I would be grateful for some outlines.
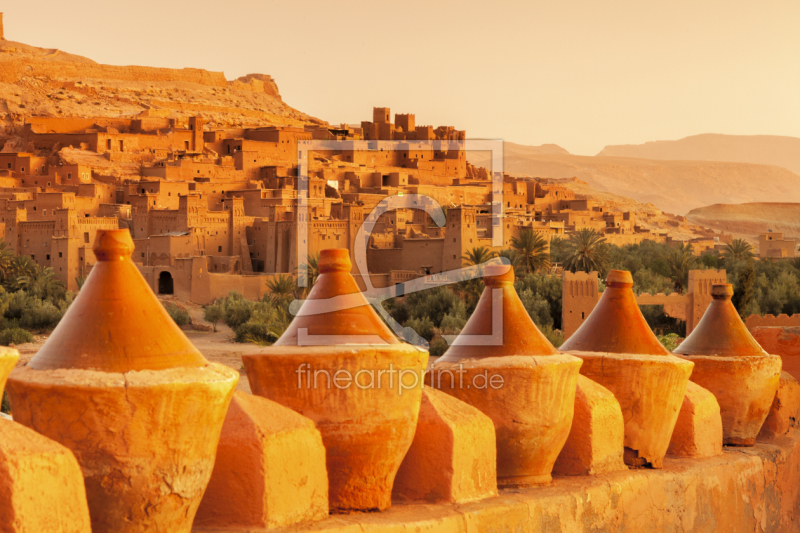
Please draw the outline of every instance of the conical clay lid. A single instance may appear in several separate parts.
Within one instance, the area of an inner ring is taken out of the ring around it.
[[[732,284],[714,284],[711,291],[712,301],[697,326],[687,338],[675,349],[674,353],[684,355],[752,356],[759,356],[767,354],[753,337],[743,322],[731,301],[733,293]]]
[[[98,260],[77,297],[45,344],[27,365],[34,369],[80,369],[119,373],[144,370],[159,370],[178,367],[199,367],[209,364],[170,317],[130,258],[134,248],[129,230],[98,230],[93,250]]]
[[[275,342],[273,346],[297,346],[353,344],[399,344],[400,341],[372,307],[361,292],[350,272],[352,267],[348,249],[329,249],[320,252],[319,265],[320,275],[298,313],[282,336]]]
[[[616,353],[658,355],[669,355],[669,351],[660,343],[648,325],[639,308],[632,290],[633,282],[631,273],[627,271],[611,270],[606,280],[606,288],[593,311],[577,331],[560,347],[561,351],[582,351]]]
[[[556,349],[539,330],[529,316],[513,286],[514,280],[514,269],[507,265],[487,265],[484,275],[485,288],[474,312],[462,331],[439,361],[452,363],[465,359],[478,359],[516,355],[525,355],[538,356],[559,354]],[[495,304],[501,307],[501,312],[495,313]]]

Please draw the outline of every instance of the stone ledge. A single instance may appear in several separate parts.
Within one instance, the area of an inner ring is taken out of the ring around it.
[[[333,515],[324,521],[268,531],[272,533],[309,531],[334,533],[399,532],[471,532],[508,531],[533,532],[645,531],[711,533],[721,531],[728,533],[777,532],[783,533],[800,532],[800,430],[792,429],[787,435],[751,448],[725,447],[721,456],[699,459],[666,457],[663,470],[632,470],[596,476],[554,477],[553,485],[537,488],[501,490],[499,496],[467,504],[395,505],[386,512]],[[255,533],[266,530],[232,529],[195,529],[195,533]]]

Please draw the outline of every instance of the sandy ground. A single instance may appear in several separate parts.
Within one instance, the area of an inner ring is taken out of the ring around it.
[[[250,393],[250,387],[242,363],[242,354],[255,353],[263,349],[263,347],[248,343],[234,343],[234,332],[224,324],[218,323],[216,332],[210,332],[189,330],[184,332],[201,353],[210,361],[223,364],[236,370],[241,374],[237,389]],[[33,342],[19,345],[14,347],[20,352],[20,359],[18,366],[26,364],[38,351],[44,344],[48,337],[47,335],[36,335]],[[203,308],[199,305],[183,302],[173,298],[162,298],[187,308],[192,317],[193,323],[212,325],[203,319]]]

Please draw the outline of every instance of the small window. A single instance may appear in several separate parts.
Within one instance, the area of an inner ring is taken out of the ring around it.
[[[87,244],[90,242],[89,239],[89,234],[88,232],[84,232],[84,243],[88,243]]]
[[[71,180],[71,173],[68,173],[68,180]]]
[[[47,254],[46,256],[46,260],[50,261],[48,260],[50,260],[50,254]]]
[[[222,246],[218,246],[218,252],[222,252]]]
[[[35,260],[35,254],[31,254],[31,259],[34,260]]]
[[[62,258],[63,257],[63,253],[61,252],[59,252],[59,258]]]

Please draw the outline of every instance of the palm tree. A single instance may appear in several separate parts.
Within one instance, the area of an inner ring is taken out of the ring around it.
[[[694,265],[697,260],[693,253],[693,246],[689,243],[681,243],[667,255],[666,261],[671,273],[671,278],[676,291],[680,293],[683,293],[687,280],[689,271]]]
[[[0,279],[3,281],[11,275],[13,263],[16,254],[9,248],[7,243],[4,240],[0,239]]]
[[[473,248],[461,257],[465,266],[477,266],[487,262],[493,258],[497,257],[497,253],[492,251],[488,248],[483,246]]]
[[[550,241],[550,255],[552,263],[561,263],[566,241],[566,239],[557,235],[553,235]]]
[[[37,273],[39,269],[37,264],[27,255],[19,255],[14,257],[11,263],[9,274],[4,281],[6,288],[13,292],[25,288],[31,284],[33,278]]]
[[[298,267],[298,271],[301,275],[305,273],[307,280],[307,289],[313,286],[319,276],[319,254],[315,256],[308,255],[305,263],[303,263]]]
[[[47,267],[43,268],[39,268],[38,272],[32,277],[27,279],[31,280],[26,284],[28,289],[32,295],[43,300],[48,299],[57,300],[62,296],[66,289],[65,285],[61,280],[57,279],[53,267]]]
[[[572,272],[581,271],[587,272],[596,271],[600,272],[604,270],[608,261],[606,240],[601,233],[589,228],[585,228],[569,235],[564,246],[566,256],[564,262],[564,269]]]
[[[267,281],[266,285],[270,292],[270,296],[275,303],[285,303],[295,296],[295,292],[297,288],[295,281],[291,276],[281,274]]]
[[[742,239],[733,239],[731,242],[726,244],[723,249],[723,257],[727,260],[747,260],[753,257],[753,249],[752,245]]]
[[[502,263],[510,265],[514,270],[516,278],[520,278],[524,276],[526,272],[522,263],[520,254],[515,249],[507,249],[500,251],[496,256],[501,259]]]
[[[525,267],[528,273],[547,268],[550,266],[550,259],[549,242],[539,233],[527,228],[520,230],[519,237],[512,237],[511,242],[512,248],[517,251],[520,256],[520,261]]]

